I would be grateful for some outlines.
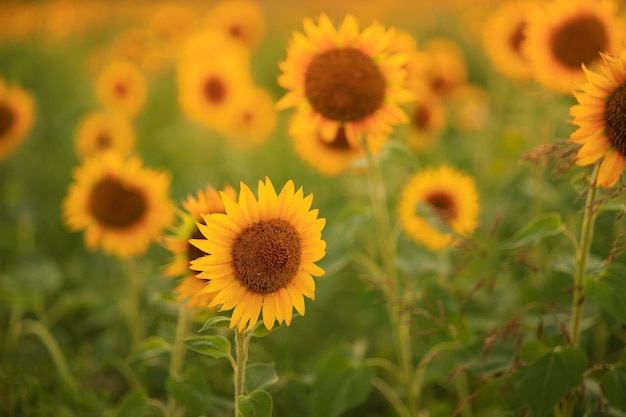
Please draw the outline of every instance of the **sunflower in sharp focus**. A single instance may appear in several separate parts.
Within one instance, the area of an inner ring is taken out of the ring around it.
[[[608,0],[554,0],[541,8],[537,8],[529,15],[523,54],[529,59],[534,78],[547,89],[561,93],[568,93],[575,84],[584,82],[585,76],[581,67],[582,63],[591,68],[600,63],[600,52],[616,54],[622,41],[623,27],[617,16],[617,8],[615,2]]]
[[[174,217],[174,206],[169,199],[170,176],[165,172],[144,168],[140,159],[136,157],[125,159],[112,151],[88,159],[73,173],[74,181],[69,187],[67,195],[63,202],[63,212],[66,225],[72,231],[84,230],[85,245],[92,251],[99,247],[106,253],[126,258],[144,253],[151,242],[161,235],[163,230],[170,225]]]
[[[423,245],[433,252],[456,245],[461,238],[469,236],[476,228],[479,209],[478,195],[473,178],[446,165],[435,168],[427,169],[416,174],[407,183],[401,195],[398,209],[399,215],[403,228],[410,238]]]
[[[203,238],[197,226],[198,223],[205,224],[202,214],[225,213],[224,204],[218,190],[208,185],[205,189],[199,191],[195,195],[189,195],[182,204],[183,210],[179,211],[180,220],[174,231],[174,235],[165,237],[164,246],[173,253],[174,257],[164,272],[169,277],[183,277],[175,290],[178,300],[186,300],[186,306],[191,307],[206,308],[214,296],[210,294],[200,294],[201,290],[207,281],[196,277],[189,267],[191,261],[207,254],[189,243],[189,239]],[[227,186],[222,191],[232,199],[236,198],[236,193],[233,187]]]
[[[524,54],[522,45],[526,38],[526,29],[530,13],[536,5],[533,1],[523,0],[516,0],[502,3],[492,13],[484,24],[482,33],[484,49],[497,70],[513,80],[526,80],[532,78],[532,72],[529,61]]]
[[[97,77],[96,86],[96,96],[105,108],[115,111],[121,112],[131,118],[137,115],[143,107],[147,98],[147,82],[137,66],[128,61],[122,60],[114,60],[107,65]]]
[[[237,106],[245,100],[253,87],[249,66],[249,54],[243,46],[215,32],[205,32],[192,37],[183,48],[178,61],[177,72],[178,92],[179,102],[183,111],[189,119],[212,129],[222,130],[228,128],[228,122]]]
[[[89,114],[82,120],[78,128],[75,143],[76,152],[82,158],[93,156],[103,152],[113,151],[118,153],[123,156],[128,156],[133,152],[135,145],[135,133],[129,118],[119,113],[104,111],[97,111]]]
[[[295,31],[287,51],[287,59],[279,64],[283,73],[278,80],[279,84],[290,91],[277,104],[278,109],[296,107],[299,121],[306,120],[306,124],[291,126],[295,131],[312,128],[320,133],[323,139],[331,141],[336,137],[338,129],[343,128],[348,141],[354,146],[360,146],[363,135],[379,137],[389,135],[394,125],[407,122],[408,118],[398,104],[411,100],[413,95],[405,88],[406,78],[405,65],[408,59],[407,55],[390,53],[388,48],[395,31],[386,29],[376,22],[360,32],[356,18],[348,15],[337,30],[326,15],[322,13],[317,24],[310,19],[304,19],[304,34]]]
[[[8,86],[2,77],[0,77],[0,161],[4,160],[25,138],[32,126],[35,113],[35,108],[34,101],[31,95],[18,86]]]
[[[220,2],[210,10],[205,20],[206,27],[221,33],[226,36],[241,43],[251,50],[256,49],[264,38],[266,31],[266,26],[265,17],[258,1],[242,0],[229,0]]]
[[[576,165],[585,166],[601,160],[597,181],[597,185],[604,188],[612,187],[620,178],[626,166],[626,49],[622,48],[621,54],[617,56],[602,54],[603,63],[602,68],[604,75],[593,72],[583,67],[588,81],[578,87],[574,94],[579,104],[572,106],[569,114],[574,118],[571,122],[579,128],[570,135],[570,140],[583,145],[577,153]]]
[[[197,277],[209,280],[202,292],[215,294],[210,306],[219,306],[220,311],[233,310],[230,323],[231,328],[238,324],[239,331],[248,331],[255,325],[261,312],[264,326],[270,330],[276,323],[290,325],[294,307],[301,316],[305,313],[304,296],[314,299],[315,283],[312,276],[322,276],[325,270],[314,264],[325,256],[326,242],[320,238],[326,220],[318,217],[318,209],[310,210],[313,195],[304,196],[302,188],[295,190],[293,181],[288,181],[278,195],[267,177],[265,181],[258,181],[258,200],[246,185],[242,183],[237,202],[222,192],[226,214],[203,215],[206,224],[198,226],[205,239],[192,239],[191,243],[209,255],[191,262],[191,268],[200,272]]]

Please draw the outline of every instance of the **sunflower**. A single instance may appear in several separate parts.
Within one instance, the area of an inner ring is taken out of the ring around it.
[[[417,151],[421,151],[436,144],[442,131],[445,129],[447,120],[446,115],[446,110],[440,97],[432,93],[419,97],[409,108],[408,111],[411,121],[409,125],[407,138],[409,147]]]
[[[580,64],[593,68],[600,60],[599,52],[616,53],[619,49],[623,31],[622,26],[617,16],[617,9],[615,3],[609,0],[553,0],[542,8],[538,8],[529,15],[523,52],[529,60],[535,79],[546,88],[559,93],[568,93],[574,84],[584,82],[585,76]]]
[[[205,189],[199,191],[195,195],[189,195],[182,204],[183,210],[179,211],[180,221],[174,230],[175,235],[165,237],[164,246],[173,253],[174,257],[163,273],[167,276],[174,277],[182,276],[183,278],[175,290],[178,300],[186,300],[186,305],[191,308],[196,307],[205,308],[213,298],[211,294],[200,294],[200,289],[206,284],[206,280],[196,278],[195,274],[189,268],[189,262],[207,254],[189,243],[189,239],[195,239],[203,237],[197,226],[198,223],[205,224],[202,214],[219,213],[225,213],[224,204],[218,190],[208,185]],[[231,198],[236,198],[236,192],[232,187],[226,186],[223,192]]]
[[[388,47],[395,32],[375,23],[360,32],[357,21],[351,14],[345,18],[340,28],[336,29],[326,15],[322,13],[317,25],[310,19],[304,19],[304,34],[295,32],[288,48],[287,59],[279,64],[283,73],[278,80],[279,84],[290,91],[277,104],[278,109],[296,107],[298,116],[295,120],[307,122],[293,126],[294,130],[313,128],[325,140],[332,141],[340,128],[344,129],[347,140],[354,146],[360,146],[363,135],[387,136],[391,133],[393,125],[409,122],[399,103],[411,100],[412,96],[405,87],[406,73],[404,66],[408,59],[407,55],[390,53]]]
[[[147,84],[145,78],[137,67],[129,61],[121,60],[113,60],[104,68],[98,76],[96,82],[96,94],[99,101],[105,108],[121,112],[129,117],[133,117],[138,114],[145,104],[147,96]]]
[[[524,55],[522,45],[526,38],[526,30],[528,19],[533,7],[537,7],[534,2],[525,0],[516,0],[502,3],[495,9],[484,24],[483,29],[483,47],[497,70],[513,80],[526,80],[532,78],[532,73],[529,61]]]
[[[451,93],[448,104],[450,124],[458,130],[462,132],[475,132],[485,128],[490,120],[491,114],[491,106],[489,100],[489,96],[486,91],[475,85],[469,84],[465,84],[458,87]]]
[[[458,44],[449,38],[441,37],[429,39],[424,45],[420,55],[422,75],[429,91],[443,98],[447,98],[455,88],[466,83],[468,78],[466,61],[462,50]]]
[[[135,145],[135,132],[129,119],[125,116],[118,113],[106,111],[97,111],[86,115],[79,125],[75,141],[75,146],[77,154],[83,158],[93,156],[102,152],[112,150],[124,156],[130,155],[134,149]]]
[[[35,107],[33,97],[19,86],[8,86],[3,78],[0,76],[0,161],[4,160],[24,139],[32,127],[35,113]]]
[[[163,229],[171,224],[174,216],[174,206],[169,199],[170,176],[164,172],[143,168],[141,160],[136,157],[125,159],[112,151],[85,160],[81,166],[73,172],[74,182],[69,186],[67,195],[63,202],[64,221],[71,231],[85,230],[85,244],[91,251],[100,247],[106,253],[116,255],[122,259],[141,254],[146,251],[149,244],[162,233]]]
[[[177,68],[178,96],[181,107],[186,116],[193,121],[212,129],[223,129],[228,128],[227,120],[231,118],[236,107],[246,99],[253,86],[249,68],[249,54],[243,46],[215,32],[204,32],[191,38],[183,48],[180,55]]]
[[[444,165],[437,168],[427,169],[416,174],[408,182],[402,192],[398,209],[400,219],[405,232],[415,241],[422,244],[432,251],[436,251],[455,245],[461,237],[466,237],[472,233],[477,226],[477,219],[479,211],[479,205],[476,187],[473,178],[448,166]]]
[[[603,65],[601,67],[604,75],[593,72],[583,66],[588,81],[580,85],[574,94],[579,104],[572,106],[569,113],[574,119],[570,122],[579,128],[571,134],[570,140],[583,145],[577,153],[576,165],[585,166],[601,160],[597,181],[597,185],[604,188],[612,187],[618,180],[626,167],[626,104],[626,49],[622,48],[621,54],[617,56],[602,54]]]
[[[266,27],[265,16],[258,2],[246,0],[229,0],[220,2],[210,10],[205,20],[206,27],[221,33],[241,43],[253,51],[258,47],[265,35]]]
[[[318,209],[309,210],[313,199],[312,193],[304,198],[302,187],[295,192],[293,181],[288,181],[278,196],[270,180],[266,178],[265,182],[258,181],[258,200],[246,185],[241,183],[238,202],[222,193],[227,214],[203,215],[206,225],[197,225],[206,239],[192,239],[191,243],[209,255],[191,262],[191,268],[200,272],[197,277],[209,280],[202,292],[215,294],[210,306],[219,306],[220,311],[233,310],[230,323],[231,328],[238,324],[239,331],[249,330],[256,324],[261,309],[264,326],[270,330],[276,321],[290,325],[294,307],[301,316],[305,313],[304,296],[314,299],[315,282],[312,277],[324,275],[324,270],[314,264],[325,256],[326,242],[320,238],[326,220],[318,217]]]
[[[247,94],[248,98],[244,97],[234,106],[233,111],[228,114],[223,126],[222,131],[230,144],[237,148],[245,150],[255,148],[265,142],[276,127],[277,117],[274,100],[270,93],[261,87],[252,87]]]

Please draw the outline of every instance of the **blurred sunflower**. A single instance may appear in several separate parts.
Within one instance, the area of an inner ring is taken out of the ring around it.
[[[477,226],[477,219],[479,211],[479,205],[476,187],[473,178],[445,165],[437,168],[426,169],[413,176],[405,186],[400,198],[398,209],[400,220],[405,231],[413,240],[424,245],[430,250],[435,251],[454,246],[458,241],[460,237],[465,237],[472,233]]]
[[[615,53],[619,50],[623,32],[622,25],[617,16],[617,8],[615,2],[608,0],[553,0],[542,8],[538,8],[529,14],[524,45],[524,53],[530,63],[535,79],[546,88],[559,93],[568,93],[575,83],[584,82],[585,76],[580,64],[592,67],[600,62],[600,52]]]
[[[106,111],[97,111],[89,114],[83,118],[79,125],[75,141],[75,146],[77,154],[82,158],[93,156],[105,151],[114,151],[123,156],[128,156],[133,152],[135,145],[135,132],[129,119],[125,116],[119,113]]]
[[[421,151],[436,144],[442,131],[445,129],[447,120],[446,115],[446,110],[442,102],[441,98],[431,93],[420,98],[408,108],[408,111],[411,122],[409,124],[407,139],[409,147],[417,151]]]
[[[100,102],[104,107],[113,111],[118,111],[132,118],[138,114],[145,104],[147,97],[147,83],[144,77],[138,68],[133,64],[127,61],[121,60],[114,60],[107,65],[99,74],[96,81],[96,96]]]
[[[197,29],[199,25],[198,19],[193,9],[188,4],[168,3],[165,3],[156,5],[149,19],[148,26],[149,30],[153,35],[159,48],[164,50],[166,57],[174,59],[180,47]]]
[[[0,76],[0,161],[4,160],[25,138],[32,126],[35,115],[35,105],[32,96],[27,92],[18,86],[8,86],[3,78]]]
[[[264,326],[270,330],[276,321],[290,325],[294,307],[301,316],[305,313],[304,296],[314,299],[315,283],[312,277],[324,275],[324,270],[314,264],[325,256],[326,242],[320,238],[326,220],[318,217],[318,209],[310,210],[313,194],[304,197],[302,188],[295,191],[293,181],[288,181],[278,196],[270,180],[266,178],[265,182],[259,181],[257,199],[245,184],[241,183],[238,202],[222,193],[226,214],[203,215],[206,225],[198,225],[205,239],[193,239],[189,241],[208,255],[191,262],[191,268],[200,272],[197,277],[209,280],[202,292],[216,294],[210,306],[219,306],[220,311],[233,310],[230,323],[231,328],[238,324],[239,332],[249,330],[256,324],[261,310]]]
[[[621,176],[626,165],[626,49],[622,48],[620,56],[601,55],[603,62],[602,68],[604,75],[595,73],[583,67],[588,81],[581,85],[573,92],[579,104],[572,106],[569,113],[574,118],[571,122],[579,128],[570,135],[570,140],[583,145],[577,153],[577,165],[585,166],[601,160],[597,181],[597,185],[604,188],[612,187]]]
[[[483,47],[496,69],[506,76],[513,80],[526,80],[532,78],[532,72],[529,61],[524,55],[522,46],[526,36],[526,30],[528,18],[531,12],[536,5],[534,1],[522,0],[503,2],[493,11],[484,24],[482,33],[483,37]]]
[[[246,150],[256,148],[267,140],[276,127],[277,117],[274,99],[268,91],[259,87],[252,87],[249,91],[246,97],[239,101],[224,121],[223,132],[227,139],[229,144],[239,149]]]
[[[125,159],[112,151],[86,160],[73,172],[74,182],[69,186],[67,195],[63,202],[63,214],[66,225],[71,231],[85,230],[85,243],[88,249],[94,250],[100,247],[106,253],[126,258],[142,254],[153,240],[161,235],[163,229],[169,226],[174,217],[174,206],[169,199],[170,176],[164,172],[143,168],[141,160],[136,157]]]
[[[240,0],[230,0],[220,2],[210,10],[205,20],[206,27],[219,32],[243,44],[251,50],[256,49],[264,38],[266,31],[266,24],[264,14],[258,1]]]
[[[205,224],[202,214],[225,213],[224,203],[218,191],[209,185],[206,188],[197,192],[195,196],[191,195],[182,203],[183,209],[179,211],[180,221],[173,231],[175,235],[165,237],[164,246],[175,256],[165,270],[164,275],[172,277],[183,277],[175,290],[178,300],[185,300],[188,307],[206,308],[213,298],[213,294],[199,294],[207,280],[196,278],[196,273],[190,270],[189,265],[191,261],[207,254],[189,243],[189,239],[198,239],[202,237],[197,225],[198,223]],[[236,192],[232,187],[226,186],[222,191],[232,199],[236,198]]]
[[[448,111],[450,124],[458,130],[462,132],[475,132],[485,128],[489,122],[491,115],[491,106],[489,100],[489,96],[486,91],[476,85],[468,84],[464,84],[453,91],[448,101]]]
[[[291,134],[294,150],[299,157],[320,173],[327,176],[335,176],[349,169],[356,160],[365,156],[365,154],[363,146],[355,146],[348,141],[346,136],[344,127],[340,127],[337,131],[334,139],[329,141],[321,137],[319,131],[309,130],[306,131],[302,130],[292,135]],[[370,136],[367,145],[372,153],[378,153],[386,141],[387,137],[374,137]]]
[[[399,103],[409,101],[413,97],[405,87],[406,77],[405,65],[408,57],[402,54],[390,54],[387,49],[394,34],[393,30],[387,30],[376,22],[360,32],[358,22],[351,14],[345,18],[340,28],[336,29],[326,15],[322,13],[317,24],[310,19],[304,19],[304,34],[295,32],[287,50],[287,59],[279,64],[283,73],[278,80],[279,84],[290,91],[277,104],[278,109],[296,107],[298,116],[294,121],[307,121],[291,127],[295,131],[312,127],[324,140],[333,141],[337,136],[337,131],[342,127],[349,143],[355,147],[361,145],[363,135],[378,137],[390,135],[393,125],[409,122]]]
[[[422,75],[429,91],[443,98],[447,98],[454,89],[467,82],[467,66],[463,52],[459,45],[451,39],[440,37],[429,39],[423,46],[420,56]]]
[[[183,111],[188,118],[207,127],[220,130],[229,128],[227,122],[231,117],[236,107],[246,99],[253,86],[249,68],[249,55],[243,46],[215,32],[205,32],[191,38],[180,53],[177,69],[178,93],[179,102]]]

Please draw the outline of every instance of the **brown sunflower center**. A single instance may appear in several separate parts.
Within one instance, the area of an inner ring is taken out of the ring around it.
[[[107,227],[121,229],[129,227],[142,219],[147,209],[147,203],[144,195],[139,189],[125,185],[115,178],[104,178],[94,185],[90,195],[89,204],[90,211],[97,221]]]
[[[298,232],[290,223],[282,219],[272,219],[259,222],[243,230],[237,237],[232,247],[233,267],[236,275],[248,289],[257,293],[266,294],[274,292],[287,286],[295,276],[300,266],[301,256],[301,244]]]
[[[4,103],[0,103],[0,138],[6,134],[10,130],[13,125],[15,121],[15,115],[11,108]]]
[[[203,256],[208,255],[206,253],[190,243],[188,243],[187,248],[187,259],[189,262]],[[189,239],[204,239],[204,236],[196,225]],[[204,220],[200,222],[204,225]]]
[[[606,130],[606,134],[609,141],[622,156],[626,156],[626,85],[621,85],[614,90],[607,100],[605,114],[604,114]]]
[[[448,193],[442,192],[433,192],[425,198],[426,201],[431,207],[439,218],[447,224],[457,216],[457,209],[454,201],[452,197]]]
[[[128,93],[128,87],[125,83],[121,82],[117,82],[114,86],[114,91],[117,96],[121,98],[125,98]]]
[[[203,88],[203,92],[205,97],[209,102],[213,103],[217,103],[222,102],[226,95],[226,87],[222,80],[216,77],[212,76],[205,81]]]
[[[101,131],[96,138],[95,143],[96,143],[96,147],[101,150],[105,150],[110,148],[112,144],[112,141],[110,136],[108,132],[104,131]]]
[[[230,26],[228,31],[230,35],[234,38],[238,38],[237,39],[242,37],[242,28],[238,25],[234,24]]]
[[[319,139],[325,146],[334,150],[339,151],[348,151],[352,149],[351,145],[348,141],[345,131],[345,129],[342,125],[337,131],[335,138],[331,141],[326,141],[320,138]]]
[[[526,37],[525,34],[526,22],[519,22],[515,29],[511,34],[509,38],[509,44],[511,48],[516,54],[520,55],[522,48],[522,44]]]
[[[580,69],[582,63],[589,65],[599,57],[599,52],[606,51],[608,44],[608,38],[605,27],[595,16],[581,16],[566,23],[559,29],[555,33],[551,46],[553,55],[564,65],[573,69]]]
[[[413,125],[417,127],[420,131],[427,130],[432,119],[432,115],[429,109],[426,105],[418,105],[413,114]]]
[[[375,112],[382,105],[385,95],[385,79],[375,62],[369,57],[356,49],[334,49],[315,56],[305,74],[305,94],[313,109],[328,119],[339,121],[354,121],[359,120]]]

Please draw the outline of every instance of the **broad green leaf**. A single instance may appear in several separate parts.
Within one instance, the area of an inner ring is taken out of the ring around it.
[[[275,370],[274,363],[254,363],[256,364],[251,364],[246,367],[245,380],[245,392],[252,392],[257,390],[261,390],[269,388],[277,382],[279,378]]]
[[[557,235],[561,233],[565,230],[565,226],[562,221],[560,214],[555,212],[548,212],[535,217],[519,230],[510,238],[499,245],[503,249],[513,249],[536,243],[545,238]]]
[[[603,374],[600,380],[600,383],[607,399],[612,406],[621,410],[626,411],[626,387],[626,368],[622,367],[617,367]]]
[[[622,324],[626,324],[626,280],[624,279],[626,272],[626,266],[615,263],[611,263],[606,268],[604,272],[599,278],[591,280],[587,282],[587,292],[589,296],[595,299],[605,311]]]
[[[189,415],[201,415],[207,412],[210,404],[210,393],[209,386],[205,377],[199,369],[191,367],[180,381],[170,377],[167,381],[167,389],[168,395],[172,396],[178,404],[185,408]]]
[[[517,388],[521,396],[531,409],[535,417],[545,417],[555,405],[568,393],[580,383],[587,364],[587,358],[582,350],[565,347],[560,347],[542,356],[535,362],[520,370],[516,379]]]
[[[371,387],[371,380],[374,374],[373,369],[369,368],[355,367],[350,367],[342,371],[333,377],[326,379],[320,379],[319,383],[321,386],[317,391],[313,393],[312,402],[312,409],[314,417],[334,417],[342,415],[346,411],[355,407],[365,401],[368,397]]]
[[[129,360],[133,361],[142,361],[158,356],[171,350],[171,345],[165,340],[159,337],[153,336],[147,338],[140,342],[134,348]]]
[[[534,362],[542,356],[547,353],[551,350],[546,344],[539,340],[531,340],[523,344],[520,350],[520,359],[524,362],[529,363]]]
[[[239,409],[239,416],[244,417],[272,417],[273,402],[272,398],[268,392],[263,390],[257,390],[248,395],[239,396],[237,402]]]
[[[148,406],[147,399],[142,393],[138,392],[134,392],[125,396],[115,414],[115,417],[141,417],[145,416]]]
[[[201,332],[208,329],[221,328],[228,328],[230,325],[230,318],[225,316],[215,316],[208,319],[198,331]]]
[[[187,347],[196,352],[216,358],[225,357],[231,354],[231,342],[224,337],[219,335],[212,335],[210,336],[200,336],[188,338],[183,341],[187,346]]]

